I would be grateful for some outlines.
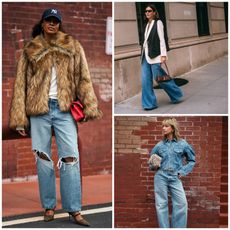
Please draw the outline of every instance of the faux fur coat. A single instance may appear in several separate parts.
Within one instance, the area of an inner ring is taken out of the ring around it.
[[[71,36],[59,31],[57,34],[56,38],[48,43],[42,35],[37,36],[26,45],[20,58],[17,67],[17,73],[14,85],[14,90],[10,114],[10,128],[15,129],[18,127],[22,127],[26,128],[29,124],[28,117],[32,115],[38,115],[47,113],[49,109],[48,105],[52,66],[54,66],[56,70],[57,88],[57,94],[60,110],[66,112],[70,110],[71,103],[78,97],[84,106],[84,112],[88,119],[100,118],[102,114],[98,108],[98,103],[93,88],[87,63],[83,49],[80,43]]]

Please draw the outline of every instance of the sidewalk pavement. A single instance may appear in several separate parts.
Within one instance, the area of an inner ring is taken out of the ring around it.
[[[3,183],[2,188],[2,217],[31,213],[44,211],[43,210],[40,203],[38,184],[38,181],[30,181],[26,182],[19,182]],[[110,174],[108,175],[104,175],[86,176],[82,178],[82,206],[97,204],[110,203],[112,202],[112,175]],[[61,209],[60,186],[59,187],[60,181],[59,179],[56,180],[57,200],[57,210]]]
[[[184,93],[184,97],[182,102],[178,104],[171,104],[169,98],[163,89],[154,89],[158,102],[158,108],[153,110],[147,111],[143,110],[141,104],[141,93],[133,97],[115,105],[114,108],[114,113],[117,114],[228,114],[228,56],[224,56],[216,60],[190,72],[178,77],[185,79],[190,82],[185,85],[181,87]]]

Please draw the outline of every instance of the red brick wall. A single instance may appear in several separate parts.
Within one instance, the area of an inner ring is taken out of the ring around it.
[[[112,106],[112,65],[111,56],[105,54],[106,26],[106,18],[112,15],[112,4],[108,2],[101,3],[97,2],[91,3],[87,2],[63,3],[50,3],[46,2],[40,3],[31,3],[19,2],[17,3],[2,3],[2,37],[3,41],[2,56],[2,71],[3,75],[2,84],[2,117],[3,139],[2,149],[3,155],[3,178],[22,177],[36,174],[34,166],[34,159],[30,149],[30,138],[21,138],[15,133],[8,129],[8,124],[9,110],[12,94],[13,84],[15,77],[17,59],[25,43],[31,39],[31,32],[33,25],[38,22],[44,9],[53,7],[57,8],[61,11],[63,19],[63,25],[66,32],[72,35],[81,42],[84,48],[89,66],[94,87],[99,100],[99,104],[104,113],[103,119],[99,121],[93,121],[79,126],[79,138],[83,175],[106,173],[110,173],[112,166],[111,152],[112,138],[112,114],[111,110]],[[56,152],[56,146],[54,145],[54,152]]]
[[[148,169],[147,161],[148,159],[148,154],[141,152],[138,148],[151,150],[155,144],[162,139],[161,122],[166,117],[115,117],[115,227],[158,227],[156,216],[154,201],[154,188],[153,183],[154,173]],[[225,176],[227,171],[227,161],[225,161],[224,167],[225,175],[222,170],[223,166],[222,159],[227,159],[227,117],[204,117],[196,116],[194,117],[176,117],[180,124],[182,137],[186,139],[194,148],[196,153],[196,164],[193,172],[186,177],[182,179],[187,196],[189,206],[188,217],[188,227],[201,227],[199,228],[218,227],[221,225],[220,218],[220,196],[222,187],[226,195],[227,187],[227,181]],[[224,181],[224,189],[221,185],[221,177]],[[225,207],[225,216],[227,215]]]
[[[228,119],[227,117],[223,117],[224,121],[225,125],[224,125],[222,130],[223,138],[222,150],[221,169],[221,179],[220,198],[220,206],[221,204],[220,211],[220,227],[225,228],[229,227],[228,226]]]

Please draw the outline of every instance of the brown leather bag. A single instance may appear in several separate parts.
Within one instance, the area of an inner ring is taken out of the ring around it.
[[[157,83],[166,82],[172,80],[172,77],[170,76],[168,68],[166,62],[164,62],[165,66],[167,70],[167,71],[166,75],[158,76],[156,77],[156,81]]]

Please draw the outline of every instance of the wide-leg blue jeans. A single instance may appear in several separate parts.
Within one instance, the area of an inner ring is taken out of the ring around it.
[[[169,216],[168,201],[168,193],[172,194],[171,195],[172,205],[172,210],[171,227],[176,228],[186,228],[187,224],[187,212],[188,206],[186,197],[181,180],[179,179],[177,175],[162,170],[158,170],[154,177],[155,202],[158,221],[160,228],[170,228]]]
[[[53,209],[56,205],[56,196],[55,173],[54,164],[51,158],[52,156],[51,150],[52,132],[51,127],[53,127],[57,144],[59,157],[58,166],[60,170],[60,186],[62,206],[67,212],[81,211],[81,186],[80,175],[79,156],[77,138],[77,131],[75,123],[70,113],[68,112],[61,112],[59,108],[58,101],[54,99],[49,99],[49,113],[42,115],[30,117],[31,125],[32,148],[35,152],[37,165],[37,169],[41,202],[44,209]],[[38,153],[42,153],[46,155],[49,160],[43,159],[36,154]],[[68,157],[74,158],[73,162],[65,162],[64,159]]]
[[[150,64],[147,62],[145,57],[143,57],[142,64],[142,107],[145,109],[152,109],[157,108],[157,100],[154,92],[153,85],[153,79],[156,79],[157,76],[162,76],[166,74],[164,70],[164,69],[161,68],[161,64],[160,63],[154,64]],[[183,93],[181,89],[175,84],[174,80],[170,80],[170,81],[159,83],[160,87],[165,90],[165,91],[168,95],[172,103],[176,103],[179,102],[183,95]]]

